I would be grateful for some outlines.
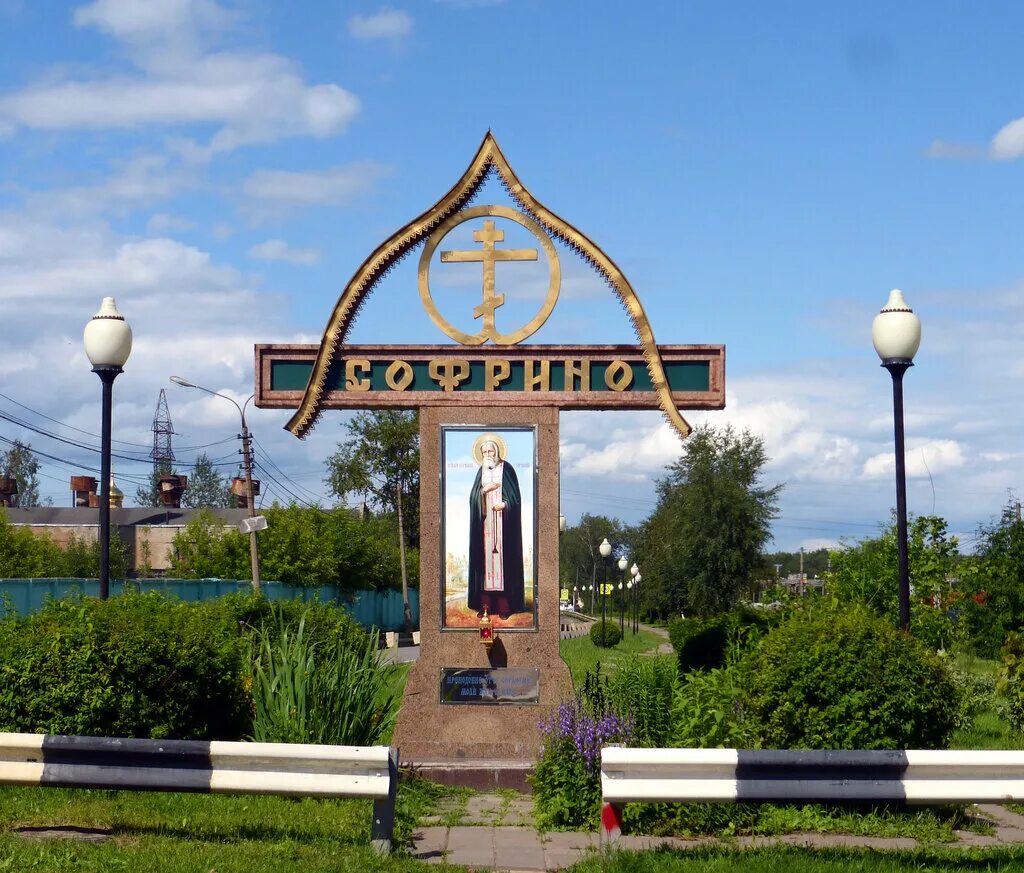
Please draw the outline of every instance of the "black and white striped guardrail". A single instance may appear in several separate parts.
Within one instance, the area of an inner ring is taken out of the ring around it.
[[[383,853],[391,850],[397,783],[397,751],[385,746],[363,747],[273,743],[131,739],[9,733],[0,733],[0,784],[31,786],[163,791],[271,794],[302,796],[373,798],[374,804],[371,837],[375,849]]]
[[[802,750],[656,749],[605,747],[602,751],[601,779],[602,795],[602,836],[614,840],[620,834],[622,805],[628,802],[763,802],[893,802],[916,804],[1024,801],[1024,751],[976,750]]]

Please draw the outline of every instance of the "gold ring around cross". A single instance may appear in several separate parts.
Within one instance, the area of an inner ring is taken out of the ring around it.
[[[483,205],[457,212],[441,223],[428,240],[421,256],[418,269],[418,288],[424,307],[434,324],[450,337],[463,345],[480,345],[490,340],[499,345],[514,345],[534,334],[546,321],[553,310],[560,291],[560,263],[552,241],[541,225],[528,216],[509,207],[498,205]],[[429,272],[433,254],[443,239],[456,227],[483,215],[508,219],[529,230],[539,241],[547,257],[550,279],[544,303],[530,322],[512,333],[502,334],[496,327],[494,311],[504,303],[504,295],[495,293],[494,262],[537,260],[537,249],[501,249],[494,246],[505,238],[503,232],[495,227],[493,221],[484,221],[484,229],[474,232],[475,241],[483,243],[479,250],[441,252],[443,263],[475,262],[483,264],[483,301],[474,310],[474,318],[483,318],[483,328],[477,334],[468,334],[455,327],[442,316],[431,296],[429,285]]]

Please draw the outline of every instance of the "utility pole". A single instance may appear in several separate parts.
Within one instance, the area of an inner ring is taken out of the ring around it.
[[[241,451],[244,459],[244,467],[246,482],[248,514],[250,518],[256,517],[252,472],[250,438],[243,410],[241,417],[241,426],[242,432],[240,436],[243,446]],[[253,588],[258,594],[261,590],[260,568],[255,526],[249,531],[252,579]]]

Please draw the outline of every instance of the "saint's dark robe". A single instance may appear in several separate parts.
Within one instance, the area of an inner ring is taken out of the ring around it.
[[[506,507],[501,512],[487,511],[483,488],[484,468],[478,469],[470,495],[470,523],[467,603],[470,609],[480,612],[486,607],[489,613],[505,617],[510,614],[525,611],[525,597],[522,536],[522,501],[517,477],[511,463],[502,462],[500,498]],[[489,561],[500,568],[500,590],[494,590],[494,573],[491,580],[492,589],[488,591],[487,566]]]

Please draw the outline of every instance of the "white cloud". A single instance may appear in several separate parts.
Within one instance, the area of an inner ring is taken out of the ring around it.
[[[278,239],[271,239],[250,248],[247,253],[249,257],[262,260],[273,261],[284,261],[296,264],[309,265],[316,263],[321,255],[320,250],[315,248],[298,248],[289,246],[285,241]]]
[[[365,16],[361,15],[352,16],[348,21],[348,30],[353,37],[360,40],[391,39],[398,39],[411,35],[413,28],[413,20],[410,15],[402,11],[385,8],[374,14]]]
[[[1003,126],[993,138],[990,145],[990,155],[997,160],[1010,160],[1018,158],[1024,155],[1024,118],[1019,118]]]
[[[243,195],[257,205],[256,212],[263,211],[269,208],[282,208],[345,205],[359,196],[369,192],[378,180],[391,172],[390,168],[376,162],[366,161],[315,171],[302,172],[271,170],[260,170],[247,177],[242,186]]]
[[[113,0],[100,0],[76,11],[76,24],[97,27],[120,42],[136,68],[132,73],[73,80],[57,74],[0,98],[0,127],[10,132],[22,128],[53,131],[127,129],[188,124],[207,126],[214,131],[207,146],[193,145],[194,158],[207,157],[251,143],[270,142],[286,136],[327,137],[341,132],[360,109],[356,97],[334,83],[307,84],[291,61],[273,53],[243,50],[213,51],[202,45],[210,25],[226,26],[235,16],[211,0],[161,0],[152,4]]]
[[[945,471],[963,466],[966,462],[962,446],[956,440],[907,440],[905,455],[906,474],[908,478],[926,478]],[[893,477],[895,472],[895,457],[893,451],[876,454],[866,459],[863,465],[863,474],[865,478]]]
[[[131,42],[150,41],[165,42],[169,33],[191,33],[198,29],[224,29],[234,20],[235,16],[212,0],[121,0],[95,0],[76,9],[74,13],[74,23],[80,27],[94,27],[118,39]]]
[[[64,220],[69,218],[96,215],[106,212],[120,214],[171,198],[182,191],[194,187],[198,180],[193,169],[172,165],[167,156],[147,153],[116,161],[114,172],[101,183],[29,193],[26,199],[27,206],[32,212],[56,216]],[[160,219],[154,227],[154,232],[161,232]],[[164,226],[162,230],[177,229],[172,224]]]
[[[840,547],[841,543],[839,539],[833,538],[819,538],[812,537],[801,540],[800,544],[806,551],[811,552],[823,549],[827,549],[831,550]]]
[[[952,143],[936,138],[925,151],[925,155],[930,158],[943,159],[966,160],[984,157],[984,150],[977,145]]]
[[[186,231],[191,229],[195,226],[192,221],[183,217],[174,215],[167,213],[156,213],[149,218],[146,225],[147,233],[151,235],[160,235],[176,231]]]

